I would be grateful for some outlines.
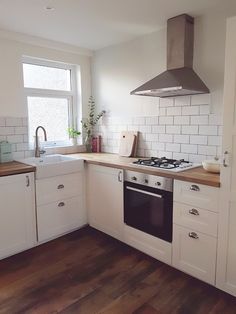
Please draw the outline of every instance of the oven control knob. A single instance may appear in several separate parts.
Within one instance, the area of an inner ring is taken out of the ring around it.
[[[137,177],[134,176],[130,178],[132,179],[130,180],[137,181]]]
[[[146,179],[145,178],[144,183],[148,184],[148,179]]]
[[[156,186],[160,186],[161,184],[161,182],[156,182],[155,184]]]

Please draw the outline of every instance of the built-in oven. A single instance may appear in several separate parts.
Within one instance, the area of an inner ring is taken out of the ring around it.
[[[172,233],[173,211],[173,180],[170,178],[156,176],[130,171],[125,171],[124,192],[124,220],[125,224],[166,241],[172,242]]]

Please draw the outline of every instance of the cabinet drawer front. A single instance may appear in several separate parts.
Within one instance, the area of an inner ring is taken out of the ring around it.
[[[81,227],[87,223],[86,212],[84,206],[83,197],[76,197],[67,199],[53,203],[37,207],[38,236],[39,242],[48,240],[70,231],[77,228]]]
[[[218,214],[207,210],[176,202],[174,202],[173,220],[175,224],[181,225],[181,226],[196,230],[203,233],[217,237],[218,218]]]
[[[216,252],[216,248],[217,242],[216,238],[209,236],[193,230],[178,226],[174,224],[173,233],[173,258],[172,262],[173,266],[189,274],[206,282],[213,284],[215,283]],[[193,238],[196,236],[197,238]]]
[[[84,192],[83,191],[84,177],[82,171],[77,173],[60,176],[53,177],[39,180],[36,180],[37,202],[38,205],[46,204],[57,201],[64,198],[68,198],[80,195]]]
[[[174,201],[183,203],[209,210],[211,211],[218,212],[218,208],[219,190],[220,189],[204,185],[192,183],[181,181],[175,180],[174,183]]]

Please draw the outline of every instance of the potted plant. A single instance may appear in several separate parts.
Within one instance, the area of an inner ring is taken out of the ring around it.
[[[77,130],[74,128],[68,128],[68,132],[70,140],[71,140],[71,144],[73,145],[77,145],[77,139],[80,134],[81,136],[81,132]]]
[[[88,107],[88,118],[86,118],[81,121],[83,129],[84,129],[85,133],[85,140],[86,150],[87,152],[91,152],[92,150],[92,145],[93,129],[94,127],[102,116],[105,114],[105,110],[103,110],[95,116],[95,102],[92,96],[89,98]]]

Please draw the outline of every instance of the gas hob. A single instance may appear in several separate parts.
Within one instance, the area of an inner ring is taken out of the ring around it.
[[[156,157],[150,157],[152,158],[137,159],[139,160],[133,162],[133,164],[143,166],[149,167],[160,168],[161,170],[165,170],[175,172],[179,172],[187,170],[201,166],[200,165],[200,164],[188,162],[183,159],[177,160],[173,159],[169,159],[165,157],[160,157],[162,158]]]

